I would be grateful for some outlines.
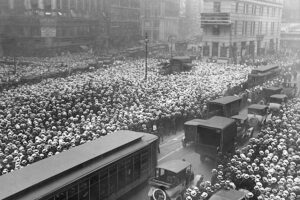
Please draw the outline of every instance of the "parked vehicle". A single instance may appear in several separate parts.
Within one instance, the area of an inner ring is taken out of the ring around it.
[[[171,74],[177,72],[177,73],[185,71],[190,71],[194,65],[193,66],[191,57],[187,56],[178,56],[170,59],[169,63],[165,63],[161,64],[163,65],[160,69],[160,74],[165,75]]]
[[[197,140],[197,132],[199,123],[201,123],[201,119],[195,119],[188,121],[184,123],[184,133],[185,135],[183,139],[182,138],[182,143],[183,147],[187,147],[185,146],[189,143],[195,143]]]
[[[287,95],[289,97],[287,98],[291,98],[295,97],[298,90],[297,86],[297,82],[286,82],[284,83],[283,84],[283,93]]]
[[[183,200],[184,194],[187,188],[191,186],[192,183],[197,183],[196,179],[201,176],[195,176],[192,171],[192,167],[190,163],[184,160],[171,160],[161,164],[156,167],[155,177],[150,178],[149,181],[150,188],[148,194],[149,200]]]
[[[209,118],[213,116],[217,116],[230,117],[239,113],[241,107],[242,99],[241,97],[233,96],[226,96],[209,102],[208,105],[208,113],[206,117],[207,118]]]
[[[288,99],[288,96],[284,94],[276,94],[271,96],[270,95],[269,103],[269,107],[270,111],[274,112],[278,112],[281,108],[283,103],[286,103]]]
[[[219,153],[223,154],[229,152],[233,152],[234,150],[235,139],[237,135],[237,128],[236,124],[234,120],[226,117],[215,116],[211,118],[206,120],[198,120],[196,138],[194,147],[196,152],[200,155],[200,160],[203,161],[207,158],[215,159]],[[196,133],[190,133],[194,135]]]
[[[236,139],[238,144],[242,144],[250,138],[253,137],[254,129],[254,128],[249,126],[248,121],[248,116],[246,115],[237,115],[230,117],[235,120],[237,127],[237,139]]]
[[[273,94],[278,94],[282,93],[283,88],[279,87],[270,87],[266,88],[263,88],[264,104],[267,104],[269,101],[270,96],[275,95]]]
[[[254,128],[255,129],[256,129],[266,122],[266,120],[268,116],[268,106],[266,105],[257,104],[253,104],[248,107],[248,113],[247,118],[248,116],[248,122],[249,126]]]

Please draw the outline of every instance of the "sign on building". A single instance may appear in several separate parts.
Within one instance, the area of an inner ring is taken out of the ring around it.
[[[56,37],[57,33],[56,26],[56,20],[52,18],[44,17],[46,18],[42,18],[40,19],[41,29],[41,37]]]

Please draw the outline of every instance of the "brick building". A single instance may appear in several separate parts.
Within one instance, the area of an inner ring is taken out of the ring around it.
[[[280,42],[280,29],[283,4],[283,0],[204,0],[204,4],[203,13],[201,13],[201,23],[203,30],[203,56],[206,57],[215,58],[238,62],[250,58],[267,53],[272,53],[278,49]]]

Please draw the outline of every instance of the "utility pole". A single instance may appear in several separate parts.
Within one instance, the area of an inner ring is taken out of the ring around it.
[[[149,41],[147,31],[145,34],[145,40],[144,38],[145,46],[145,79],[147,82],[147,73],[148,69],[146,68],[148,68],[147,64],[148,50],[148,43]]]

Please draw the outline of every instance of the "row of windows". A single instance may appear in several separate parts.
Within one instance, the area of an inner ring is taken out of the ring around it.
[[[151,165],[152,159],[156,159],[156,156],[151,154],[156,153],[156,149],[150,149],[154,147],[148,147],[128,157],[122,159],[116,163],[110,165],[96,172],[92,173],[89,177],[82,180],[78,181],[72,185],[65,188],[50,197],[45,198],[44,200],[95,200],[104,199],[124,188],[142,177],[147,176],[149,172]]]
[[[98,27],[94,26],[82,26],[62,27],[55,27],[45,28],[37,26],[14,26],[12,27],[8,27],[6,31],[8,34],[16,36],[25,37],[38,37],[42,36],[42,34],[43,30],[47,31],[54,31],[56,37],[61,37],[80,36],[88,36],[93,33],[96,33]]]
[[[266,9],[266,15],[269,16],[273,17],[277,16],[281,16],[282,9],[274,7],[268,7],[262,6],[246,3],[237,2],[236,4],[235,11],[237,13],[250,14],[254,15],[258,15],[263,16]],[[221,2],[219,1],[215,1],[213,5],[213,8],[214,12],[221,12]]]
[[[236,5],[235,12],[238,13],[248,14],[257,15],[263,16],[265,11],[266,11],[266,16],[274,17],[277,16],[281,16],[282,9],[281,8],[271,7],[267,7],[260,5],[262,6],[246,3],[237,2]]]
[[[123,7],[138,8],[140,8],[140,4],[139,0],[111,0],[112,5]]]
[[[80,10],[87,10],[91,11],[96,10],[100,10],[102,5],[102,0],[50,0],[17,0],[19,1],[13,0],[1,0],[0,7],[1,8],[6,8],[19,10],[26,9],[28,10],[33,9],[33,10],[40,9],[48,10],[57,9],[67,10],[71,9]],[[137,0],[132,0],[135,1]]]
[[[134,21],[138,21],[139,19],[139,13],[138,11],[125,9],[119,8],[112,8],[111,13],[112,11],[111,16],[111,20],[114,21],[127,21],[129,20]]]
[[[276,30],[278,33],[280,30],[280,26],[279,22],[277,23],[273,22],[269,23],[270,22],[265,22],[265,30],[263,33],[263,22],[243,21],[242,22],[242,33],[243,37],[245,35],[251,34],[249,35],[253,36],[256,34],[264,34],[262,33],[269,34],[267,33],[274,34]],[[234,26],[234,35],[238,35],[238,30],[239,22],[237,21],[235,21]],[[269,27],[271,24],[271,28]],[[276,28],[274,27],[277,26]],[[270,28],[270,33],[269,31]],[[249,30],[250,32],[247,31]]]

